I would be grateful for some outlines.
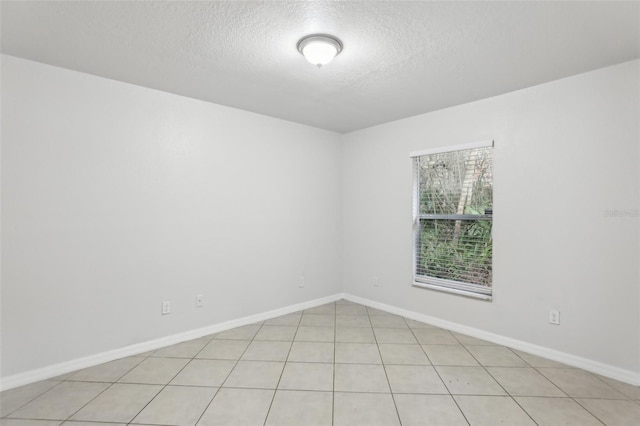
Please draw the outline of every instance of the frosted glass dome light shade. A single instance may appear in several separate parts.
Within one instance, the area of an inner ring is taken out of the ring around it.
[[[298,43],[297,47],[300,52],[310,63],[319,67],[319,68],[329,63],[342,51],[343,46],[340,40],[333,36],[322,34],[314,34],[302,38]]]

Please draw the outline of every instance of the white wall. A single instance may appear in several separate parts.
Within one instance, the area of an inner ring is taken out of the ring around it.
[[[341,292],[341,191],[341,148],[338,134],[238,110],[15,58],[2,56],[2,377],[196,328]],[[161,300],[172,300],[173,314],[161,316]],[[204,294],[206,308],[195,309],[195,294]],[[297,280],[304,273],[307,285],[299,290]]]
[[[639,224],[636,212],[639,204],[639,62],[633,61],[528,89],[355,132],[344,136],[343,179],[343,281],[347,292],[357,296],[574,355],[640,374],[640,331]],[[494,301],[487,302],[412,286],[412,165],[408,155],[410,151],[464,143],[494,138]],[[561,326],[548,324],[548,312],[552,307],[561,311]],[[628,211],[627,217],[605,217],[605,210]],[[380,276],[381,287],[372,287],[372,276]]]

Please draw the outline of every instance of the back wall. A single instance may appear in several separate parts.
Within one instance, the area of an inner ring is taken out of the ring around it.
[[[527,89],[347,134],[344,138],[343,211],[343,280],[346,292],[375,301],[591,360],[618,369],[618,376],[640,383],[640,297],[638,212],[640,188],[639,161],[639,61],[633,61]],[[494,301],[488,302],[412,286],[412,164],[409,152],[488,139],[494,139]],[[548,323],[549,309],[561,310],[561,324],[557,326]],[[373,277],[379,277],[380,287],[373,286]]]

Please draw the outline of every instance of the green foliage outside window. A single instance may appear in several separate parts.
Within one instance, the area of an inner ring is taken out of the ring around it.
[[[485,286],[492,286],[492,201],[493,197],[491,148],[478,148],[468,150],[448,152],[418,157],[419,189],[420,193],[419,215],[420,227],[417,243],[416,273],[423,276],[432,277]]]

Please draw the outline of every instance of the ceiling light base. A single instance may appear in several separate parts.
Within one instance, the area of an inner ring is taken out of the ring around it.
[[[332,61],[334,57],[338,55],[343,50],[343,44],[337,37],[327,34],[312,34],[301,38],[297,44],[298,51],[311,63],[315,65],[319,68],[327,64]]]

